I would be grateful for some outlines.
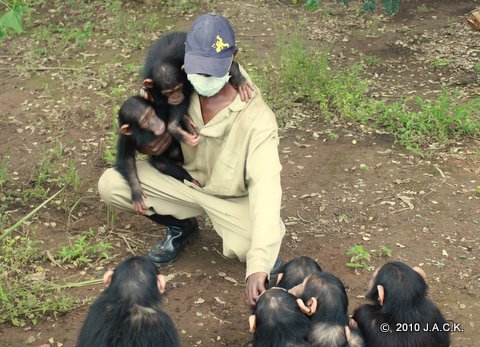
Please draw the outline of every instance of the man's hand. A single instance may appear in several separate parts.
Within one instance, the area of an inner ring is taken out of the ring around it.
[[[263,272],[257,272],[252,274],[247,278],[246,285],[246,290],[245,290],[248,302],[251,307],[254,307],[259,296],[265,289],[265,285],[267,278],[267,273]]]

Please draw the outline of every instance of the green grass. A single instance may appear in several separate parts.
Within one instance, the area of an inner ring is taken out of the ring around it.
[[[407,98],[394,102],[374,99],[369,96],[370,82],[363,77],[363,63],[352,63],[346,67],[336,65],[330,62],[326,50],[309,51],[308,44],[300,37],[291,38],[278,47],[278,59],[276,72],[259,70],[258,75],[260,79],[259,85],[264,88],[266,99],[276,112],[281,126],[285,124],[291,116],[291,104],[299,103],[318,111],[327,119],[335,117],[353,120],[371,127],[388,131],[394,136],[396,141],[402,144],[407,148],[418,153],[427,154],[426,147],[433,142],[448,145],[465,138],[480,136],[480,97],[468,100],[462,99],[460,94],[454,89],[444,89],[436,99]]]
[[[62,263],[69,263],[77,266],[92,263],[101,259],[109,259],[108,251],[114,248],[109,242],[95,240],[95,231],[91,228],[84,232],[78,237],[68,246],[63,246],[59,252],[59,256]]]
[[[74,305],[75,299],[70,297],[50,282],[45,280],[43,269],[35,264],[38,261],[42,261],[43,253],[40,248],[41,242],[33,240],[28,234],[23,236],[9,237],[1,241],[0,246],[0,302],[0,324],[8,322],[16,326],[24,326],[29,322],[34,324],[47,313],[55,315],[70,310]]]

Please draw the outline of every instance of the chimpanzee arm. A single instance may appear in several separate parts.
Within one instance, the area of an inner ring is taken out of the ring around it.
[[[252,97],[253,85],[241,74],[238,62],[234,60],[230,68],[230,74],[231,76],[230,81],[233,86],[237,89],[240,95],[242,101],[246,102]]]
[[[192,147],[196,146],[199,142],[199,136],[196,130],[192,125],[192,123],[187,120],[187,113],[189,105],[189,98],[185,97],[181,103],[177,105],[171,105],[170,112],[170,116],[168,124],[168,130],[177,141],[183,142]],[[182,127],[182,123],[185,128],[185,131]]]
[[[136,213],[143,214],[147,208],[143,199],[144,194],[137,174],[135,155],[136,155],[136,144],[127,136],[123,135],[119,135],[116,160],[116,168],[123,176],[127,181],[132,191],[132,201],[133,209]]]

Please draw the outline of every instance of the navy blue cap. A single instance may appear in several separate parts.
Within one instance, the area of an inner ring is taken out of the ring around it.
[[[225,76],[229,71],[233,55],[236,50],[235,37],[234,31],[227,19],[223,16],[215,14],[206,14],[197,18],[192,25],[187,35],[184,65],[185,72],[188,74],[206,74],[217,77]]]

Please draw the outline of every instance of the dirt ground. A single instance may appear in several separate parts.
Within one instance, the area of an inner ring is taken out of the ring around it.
[[[480,139],[469,139],[447,149],[431,143],[437,154],[428,158],[413,154],[395,143],[391,137],[363,126],[336,120],[327,123],[315,110],[301,110],[281,132],[280,152],[282,163],[283,206],[282,213],[287,229],[280,255],[285,261],[300,254],[316,258],[323,269],[337,275],[347,286],[351,311],[362,303],[371,271],[348,269],[346,251],[357,243],[373,254],[370,264],[377,267],[389,260],[401,260],[413,266],[418,264],[427,272],[430,296],[448,320],[459,323],[464,332],[452,333],[452,346],[478,346],[480,307],[479,295],[480,197],[476,190],[480,185]],[[208,11],[226,14],[236,30],[241,51],[240,60],[248,68],[267,66],[268,57],[273,56],[277,33],[292,22],[302,23],[312,47],[333,47],[331,58],[341,64],[362,54],[379,58],[377,63],[367,68],[365,76],[373,81],[372,96],[389,100],[416,95],[434,97],[444,87],[458,87],[464,95],[479,95],[480,88],[472,67],[480,61],[480,32],[473,31],[465,23],[465,14],[480,5],[479,1],[439,1],[402,0],[399,14],[391,18],[380,15],[361,17],[352,5],[349,9],[331,3],[329,12],[309,13],[284,1],[209,2],[192,13],[165,16],[166,29],[186,30],[198,14]],[[27,61],[32,43],[27,37],[6,40],[0,55],[0,119],[1,157],[11,155],[7,171],[26,188],[32,181],[31,172],[44,150],[52,147],[57,133],[61,133],[62,156],[76,159],[82,185],[78,194],[78,202],[70,211],[50,203],[31,221],[45,249],[55,250],[70,237],[90,228],[104,230],[104,236],[115,246],[110,260],[84,268],[62,271],[49,261],[42,265],[56,278],[77,275],[82,279],[99,278],[105,269],[131,254],[145,254],[152,244],[163,237],[164,229],[143,218],[123,213],[119,214],[112,230],[108,228],[106,207],[98,196],[96,182],[107,166],[101,155],[107,132],[111,130],[111,120],[102,120],[92,113],[94,104],[114,108],[109,99],[93,92],[96,82],[112,84],[118,81],[70,82],[70,76],[56,69],[23,69],[17,67]],[[249,341],[248,322],[249,311],[244,294],[244,264],[221,256],[221,240],[208,222],[201,220],[201,234],[176,263],[162,270],[168,278],[165,308],[176,324],[184,346],[241,346]],[[88,308],[84,307],[55,318],[48,316],[36,325],[19,328],[5,324],[0,327],[0,347],[49,344],[53,346],[73,346]],[[80,67],[86,63],[93,72],[104,65],[114,70],[128,63],[141,64],[148,42],[137,48],[128,44],[128,39],[106,43],[103,48],[92,49],[98,34],[81,53],[84,60],[75,59],[67,52],[45,57],[42,66]],[[16,199],[5,209],[13,223],[42,201]],[[77,289],[71,292],[81,298],[95,297],[103,288],[99,285]],[[32,26],[41,25],[43,18],[53,13],[47,5],[34,14]],[[451,61],[447,68],[431,69],[431,62],[441,58]],[[137,2],[138,13],[161,9]],[[133,90],[138,87],[139,74],[133,71],[129,76]],[[392,249],[392,258],[380,255],[382,245]],[[99,12],[97,16],[106,20],[106,14]],[[20,198],[22,189],[15,192]]]

